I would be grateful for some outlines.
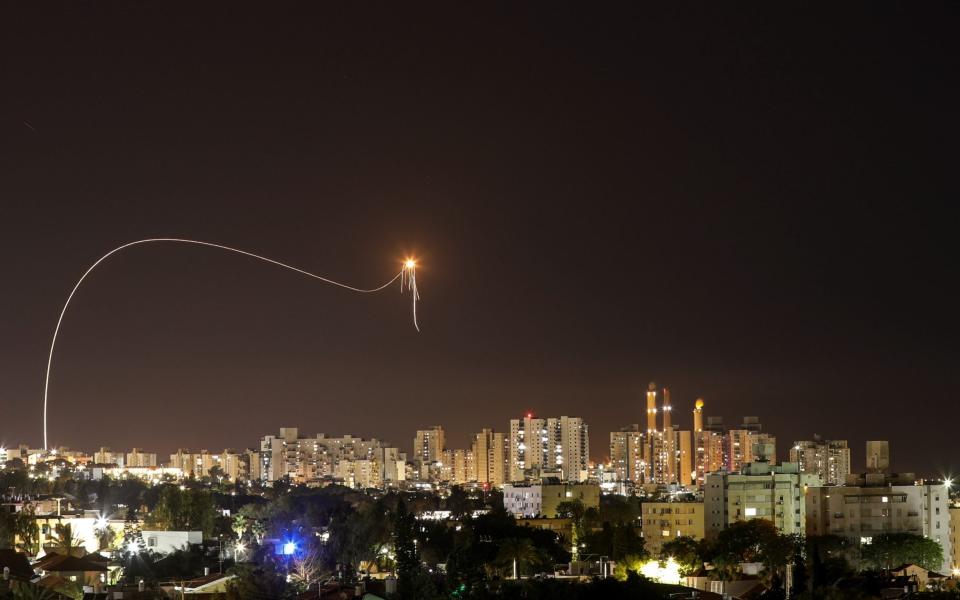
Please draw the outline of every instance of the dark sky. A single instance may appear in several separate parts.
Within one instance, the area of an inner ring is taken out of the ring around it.
[[[113,257],[81,287],[62,328],[51,384],[51,441],[61,446],[153,449],[243,447],[286,424],[306,431],[383,437],[408,449],[416,427],[443,424],[454,447],[483,426],[507,429],[508,419],[530,409],[544,415],[581,415],[589,422],[594,459],[606,457],[609,430],[643,419],[643,391],[650,380],[673,387],[678,422],[687,428],[696,396],[732,425],[753,414],[787,446],[814,433],[851,440],[856,468],[862,468],[864,439],[890,439],[895,467],[925,473],[960,470],[955,428],[960,417],[958,332],[956,182],[960,99],[956,3],[846,5],[845,11],[808,12],[808,5],[705,3],[678,8],[445,3],[333,3],[309,13],[291,4],[253,11],[222,5],[72,2],[0,16],[0,272],[0,441],[40,445],[43,377],[50,337],[65,296],[89,263],[120,243],[151,236],[183,236],[237,246],[364,286],[388,280],[408,252],[421,257],[421,334],[411,328],[408,296],[357,297],[234,255],[194,247],[143,246]]]

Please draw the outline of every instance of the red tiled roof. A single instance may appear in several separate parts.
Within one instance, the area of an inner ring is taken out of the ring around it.
[[[105,572],[108,570],[105,563],[93,560],[86,556],[80,557],[56,554],[51,554],[44,557],[33,566],[38,569],[51,572]]]

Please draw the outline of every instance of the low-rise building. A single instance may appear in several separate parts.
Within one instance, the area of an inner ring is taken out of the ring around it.
[[[678,501],[676,502],[643,502],[641,509],[641,529],[645,544],[645,548],[654,556],[658,555],[664,543],[679,537],[690,537],[696,540],[704,539],[705,532],[704,502],[688,502]]]
[[[557,509],[561,503],[579,501],[587,508],[599,508],[600,489],[598,484],[588,483],[567,483],[551,482],[535,484],[508,484],[504,486],[504,507],[506,511],[518,518],[526,518],[541,517],[554,518],[558,516]]]
[[[161,554],[167,554],[194,545],[203,544],[203,533],[200,531],[173,531],[143,530],[141,533],[146,549]]]

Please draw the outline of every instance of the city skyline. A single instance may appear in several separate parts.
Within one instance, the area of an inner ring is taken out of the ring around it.
[[[652,382],[640,392],[636,416],[633,421],[625,421],[615,428],[595,433],[589,445],[589,461],[600,464],[611,460],[609,439],[606,434],[637,425],[640,432],[646,431],[645,426],[654,423],[662,430],[664,414],[664,392],[672,394],[673,386],[657,388],[653,401],[656,410],[652,418],[650,412],[651,392],[656,383]],[[666,405],[674,408],[670,413],[674,430],[680,433],[694,431],[697,423],[695,414],[699,409],[701,422],[716,420],[723,425],[724,437],[732,430],[741,429],[741,419],[758,419],[756,414],[733,415],[717,414],[710,410],[711,406],[701,396],[690,402],[690,411],[684,411],[682,405],[676,402]],[[794,443],[813,439],[842,440],[849,443],[853,472],[866,465],[867,457],[861,450],[868,441],[882,437],[865,432],[857,436],[841,435],[826,435],[819,431],[798,436],[777,438],[777,432],[767,426],[763,433],[773,435],[776,445],[776,462],[786,461]],[[453,437],[445,424],[434,425],[443,429],[445,448],[468,448],[479,430],[488,429],[510,436],[510,422],[527,418],[541,418],[542,413],[527,409],[505,418],[503,423],[486,422],[465,426],[467,433],[456,432]],[[403,432],[393,435],[377,435],[358,430],[328,430],[321,428],[314,431],[300,423],[292,423],[290,418],[279,417],[278,425],[267,430],[275,430],[291,426],[311,433],[333,435],[356,435],[364,439],[376,439],[397,447],[402,451],[413,450],[405,440],[410,436]],[[914,472],[926,477],[952,477],[959,471],[927,465],[906,464],[895,453],[890,463],[893,472]],[[206,450],[213,448],[242,449],[253,448],[249,441],[221,444],[209,444],[202,441],[193,443],[145,448],[164,456],[181,449]],[[62,447],[88,452],[98,448],[121,449],[124,445],[104,444],[101,439],[92,446],[81,444],[74,445],[51,442],[51,449]],[[42,444],[34,446],[17,439],[0,438],[0,447],[11,447],[19,444],[42,448]],[[581,414],[570,414],[563,417],[581,418],[588,427],[592,419]],[[643,403],[643,415],[639,414],[639,403]],[[139,449],[135,442],[125,447]],[[415,432],[418,434],[427,425],[423,425]],[[691,415],[688,420],[683,417],[687,412]],[[897,439],[893,438],[894,447],[898,446]],[[410,457],[415,457],[417,452],[410,452]],[[446,444],[445,440],[452,440],[452,444]],[[760,416],[760,421],[765,422],[765,417]]]
[[[885,444],[884,471],[914,473],[923,478],[955,478],[955,472],[927,468],[917,465],[904,469],[897,469],[896,454],[890,460],[889,439],[881,442],[866,440],[858,446],[846,438],[830,438],[815,432],[807,437],[777,440],[776,432],[763,428],[760,418],[754,415],[744,415],[741,420],[724,421],[724,416],[708,414],[703,398],[698,398],[694,404],[696,416],[692,419],[689,429],[674,421],[672,430],[679,436],[671,450],[677,453],[674,466],[679,472],[669,472],[677,481],[702,485],[702,476],[711,471],[710,465],[719,460],[722,469],[732,472],[739,472],[743,466],[760,458],[775,464],[786,462],[798,463],[803,469],[815,469],[818,460],[835,460],[831,456],[837,456],[842,463],[823,467],[825,475],[834,484],[842,484],[844,473],[859,473],[871,471],[871,444]],[[521,431],[524,421],[565,422],[569,419],[581,423],[584,429],[589,427],[587,420],[575,415],[547,417],[529,411],[509,420],[506,428],[488,424],[478,426],[463,440],[451,439],[443,425],[435,425],[415,431],[413,443],[396,442],[391,438],[382,438],[355,431],[335,432],[319,430],[313,431],[291,423],[277,428],[282,432],[292,426],[294,431],[302,431],[310,440],[315,435],[322,439],[344,437],[364,442],[371,441],[396,449],[412,463],[442,461],[441,455],[450,452],[470,451],[479,436],[501,435],[506,463],[504,480],[510,480],[509,467],[518,459],[510,452],[516,441],[516,423],[521,423]],[[614,456],[614,434],[626,435],[632,432],[644,439],[640,442],[644,448],[649,444],[648,437],[639,423],[632,423],[608,432],[594,431],[594,445],[587,443],[589,454],[584,459],[589,465],[611,469],[623,475],[629,474],[629,478],[645,479],[649,474],[634,474],[631,467],[617,466],[617,459],[624,459],[634,450],[624,446],[618,450],[623,456]],[[164,448],[140,448],[133,446],[131,452],[135,455],[145,451],[153,455],[155,460],[151,466],[176,465],[174,457],[182,452],[200,452],[218,454],[217,448],[241,453],[258,450],[258,444],[242,443],[217,446],[201,443],[168,449]],[[121,446],[99,443],[94,447],[51,446],[52,451],[63,449],[84,453],[93,452],[93,457],[105,452],[115,455],[130,455]],[[698,425],[702,427],[705,419],[707,423],[706,429],[718,432],[722,439],[721,445],[713,449],[706,440],[700,440]],[[661,434],[665,427],[663,405],[658,402],[656,420],[647,421]],[[0,442],[0,450],[9,451],[18,447],[34,449],[28,444]],[[637,449],[636,460],[650,461],[651,457],[645,454],[646,450]],[[684,447],[681,437],[692,433],[693,446]],[[680,475],[685,459],[691,481]],[[564,472],[563,479],[578,480],[574,472]],[[599,455],[593,455],[592,446],[602,446],[603,450]],[[706,455],[700,456],[696,450],[696,446],[706,447]],[[771,445],[767,450],[751,447],[758,443]],[[171,455],[170,464],[155,457]],[[425,436],[433,437],[436,430],[440,439],[424,440]],[[754,432],[760,436],[755,439],[743,436]],[[710,451],[721,453],[719,457],[710,458]],[[687,451],[692,452],[689,459],[680,458]],[[622,437],[617,443],[621,445],[630,443]],[[644,394],[649,407],[650,389]],[[772,455],[758,456],[756,452],[767,453],[772,451]],[[743,448],[735,450],[729,446],[734,444]],[[837,448],[842,448],[843,456],[837,455]],[[519,477],[522,467],[513,474]],[[866,451],[861,453],[859,449],[864,447]],[[618,468],[627,469],[621,473]]]
[[[57,366],[51,385],[50,443],[65,446],[228,447],[292,423],[308,430],[361,433],[399,443],[420,427],[442,423],[452,439],[465,440],[477,426],[496,426],[524,413],[582,416],[600,434],[643,421],[643,391],[651,379],[671,385],[677,421],[686,428],[688,405],[699,397],[729,422],[754,414],[780,439],[847,438],[856,456],[866,439],[891,439],[895,469],[960,473],[949,424],[960,418],[953,217],[941,208],[955,197],[951,158],[957,128],[954,15],[873,7],[870,20],[845,6],[826,19],[813,10],[633,7],[586,15],[569,7],[390,7],[371,15],[358,7],[315,7],[301,18],[198,8],[190,20],[173,19],[163,6],[138,6],[87,17],[23,5],[9,22],[39,23],[4,36],[13,51],[1,123],[0,330],[0,441],[40,445],[44,365],[59,310],[71,287],[94,260],[123,243],[150,237],[187,237],[242,248],[345,281],[371,286],[392,276],[407,256],[419,257],[420,334],[410,328],[408,303],[396,297],[354,299],[249,261],[190,248],[142,247],[112,258],[78,291],[57,343]],[[594,434],[590,455],[601,456],[606,441]]]

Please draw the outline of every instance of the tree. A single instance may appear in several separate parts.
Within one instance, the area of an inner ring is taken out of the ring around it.
[[[509,538],[501,542],[498,552],[498,561],[502,564],[512,569],[515,564],[516,568],[516,573],[518,577],[522,577],[524,567],[537,561],[540,557],[533,543],[528,538]]]
[[[586,511],[586,508],[582,501],[578,500],[574,500],[572,501],[564,501],[559,503],[556,508],[556,516],[559,518],[571,518],[576,526],[581,522]]]
[[[665,560],[671,557],[679,564],[681,575],[690,575],[703,567],[703,561],[700,554],[700,546],[694,538],[687,536],[681,536],[673,539],[663,544],[659,558]]]
[[[202,490],[182,490],[178,487],[173,485],[165,485],[161,491],[157,504],[149,514],[147,521],[150,526],[166,530],[183,531],[202,531],[207,538],[212,535],[215,524],[216,514],[212,497],[209,492]]]
[[[810,584],[810,580],[803,554],[799,551],[795,553],[792,574],[793,578],[791,590],[791,596],[795,597],[804,594],[808,591]]]
[[[761,554],[766,545],[774,541],[779,535],[775,527],[771,522],[761,519],[751,519],[753,520],[735,522],[717,535],[713,550],[714,558],[722,557],[734,562],[761,562]]]
[[[14,547],[15,537],[15,514],[5,511],[0,511],[0,549],[10,549]]]
[[[604,523],[600,530],[587,533],[580,539],[583,553],[605,556],[613,560],[618,560],[629,555],[644,557],[647,555],[643,539],[631,524],[616,524]]]
[[[318,551],[314,548],[308,548],[303,552],[293,557],[290,564],[289,574],[291,582],[297,587],[298,591],[306,591],[315,583],[320,580],[324,572],[322,561]]]
[[[121,554],[136,555],[145,550],[146,547],[143,538],[141,528],[134,512],[132,510],[128,511],[126,522],[123,529],[121,545],[117,552]]]
[[[59,597],[57,593],[43,586],[28,582],[18,581],[10,587],[12,592],[11,597],[15,600],[55,600]]]
[[[54,529],[53,545],[55,553],[71,556],[81,556],[85,554],[85,550],[81,544],[80,540],[73,535],[72,526],[69,524],[55,524]]]
[[[644,557],[637,555],[631,555],[624,557],[616,563],[613,574],[616,579],[620,581],[626,581],[632,575],[638,574],[646,560]]]
[[[637,524],[641,513],[639,499],[635,496],[628,497],[610,494],[601,496],[600,502],[599,515],[601,521],[613,524]]]
[[[783,586],[786,576],[787,566],[795,561],[797,555],[801,553],[802,543],[800,536],[792,535],[784,535],[777,533],[764,541],[759,557],[760,561],[764,566],[763,572],[764,582],[769,589],[783,591]],[[802,554],[799,559],[802,561]]]
[[[268,563],[260,566],[238,565],[231,570],[236,577],[228,582],[226,595],[229,600],[245,600],[251,598],[282,598],[287,597],[287,585],[283,576],[279,574]]]
[[[935,570],[941,568],[943,561],[943,552],[939,542],[933,539],[907,533],[888,533],[873,537],[872,542],[861,547],[862,559],[865,563],[878,569],[891,569],[902,564],[911,563],[916,564],[930,570]]]
[[[472,509],[472,501],[462,487],[458,486],[453,486],[450,490],[449,496],[445,500],[446,509],[450,511],[451,517],[458,519],[470,513]]]
[[[421,566],[416,538],[416,523],[415,516],[407,511],[405,502],[400,499],[395,514],[394,538],[398,583],[398,591],[402,600],[414,600],[416,597],[417,580],[421,570]]]
[[[39,551],[39,538],[40,532],[35,517],[35,509],[34,505],[28,503],[16,514],[13,520],[13,529],[15,537],[19,538],[18,549],[30,555],[36,555]]]

